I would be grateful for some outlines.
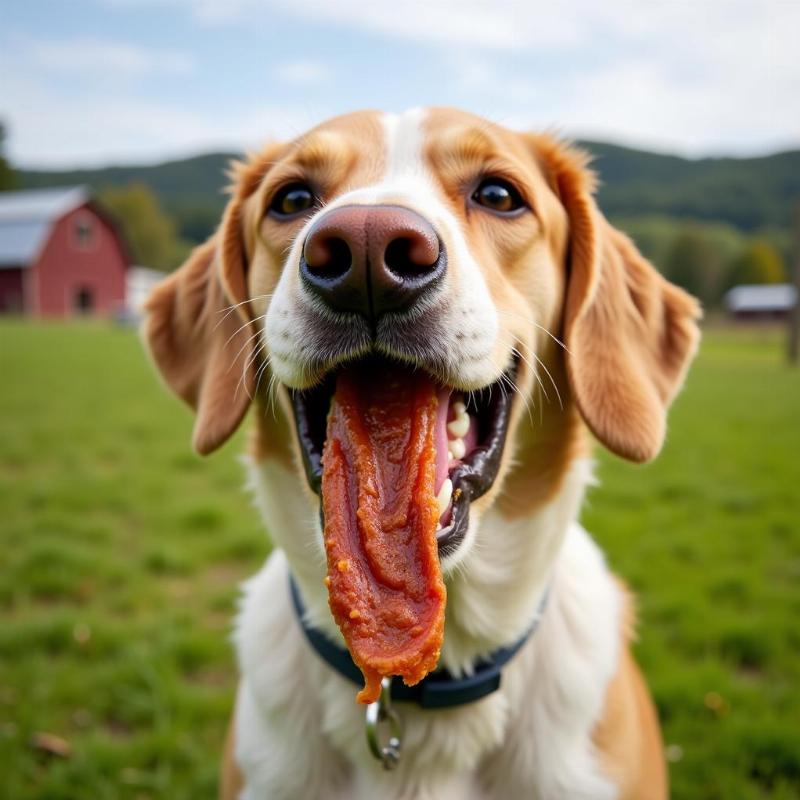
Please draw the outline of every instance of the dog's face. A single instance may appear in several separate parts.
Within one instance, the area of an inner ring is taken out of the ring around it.
[[[535,321],[549,328],[559,325],[564,282],[563,252],[566,242],[566,217],[536,160],[535,150],[520,137],[469,116],[452,112],[414,112],[400,117],[372,114],[348,116],[325,124],[287,149],[265,180],[256,203],[264,252],[252,274],[250,292],[273,296],[259,302],[256,312],[265,314],[265,332],[272,372],[285,385],[299,389],[317,384],[332,367],[372,350],[413,363],[433,373],[445,385],[464,390],[482,389],[495,382],[510,365],[516,346],[531,354]],[[281,205],[300,200],[305,208],[284,216]],[[363,259],[369,262],[369,276],[350,264]],[[339,241],[342,252],[316,253],[313,248],[334,248]],[[413,247],[423,247],[418,259],[415,264]],[[425,250],[426,237],[434,252]]]
[[[462,418],[437,446],[448,450],[436,484],[448,477],[453,490],[442,516],[439,553],[455,563],[471,545],[470,504],[475,501],[472,518],[496,500],[517,448],[520,472],[534,443],[586,424],[604,444],[622,456],[639,461],[653,457],[663,443],[665,410],[679,387],[697,341],[695,301],[660,277],[626,238],[609,226],[592,201],[593,182],[582,155],[545,137],[516,133],[459,111],[435,109],[395,116],[365,111],[333,119],[289,144],[274,145],[236,170],[234,191],[219,232],[152,296],[146,333],[155,359],[170,385],[198,410],[194,444],[202,453],[214,449],[236,428],[254,395],[263,403],[267,390],[279,392],[309,484],[318,492],[325,423],[337,371],[359,359],[371,358],[401,363],[432,374],[452,407],[444,423]],[[559,473],[557,445],[535,469]]]

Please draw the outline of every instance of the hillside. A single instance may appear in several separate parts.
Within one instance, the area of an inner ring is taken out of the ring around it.
[[[146,184],[155,192],[163,208],[175,218],[181,236],[193,242],[202,242],[218,223],[225,200],[223,190],[227,183],[226,172],[230,160],[238,156],[234,153],[210,153],[189,158],[165,162],[148,166],[113,166],[105,168],[62,171],[19,170],[16,174],[21,188],[33,188],[49,186],[87,184],[96,191],[138,183]]]
[[[596,157],[594,164],[602,179],[599,200],[607,215],[618,217],[653,215],[724,222],[746,233],[766,228],[786,229],[789,225],[792,198],[800,198],[800,149],[757,158],[704,158],[695,160],[643,151],[601,142],[582,142]],[[23,187],[85,183],[98,190],[142,181],[155,191],[166,210],[176,217],[182,236],[197,241],[212,230],[224,202],[225,169],[234,153],[213,153],[149,166],[115,166],[102,169],[67,171],[20,170],[19,179]]]
[[[583,142],[584,146],[595,155],[594,165],[602,179],[599,199],[606,213],[617,216],[626,215],[658,214],[681,218],[723,221],[743,231],[751,232],[764,227],[789,227],[792,202],[800,198],[800,149],[757,158],[707,158],[692,160],[670,155],[662,155],[599,142]]]

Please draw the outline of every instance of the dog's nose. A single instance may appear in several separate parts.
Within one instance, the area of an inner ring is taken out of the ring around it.
[[[391,205],[353,205],[341,207],[325,213],[312,225],[305,240],[300,268],[302,281],[333,310],[357,312],[374,320],[388,311],[402,311],[438,283],[446,269],[445,252],[432,225],[420,215],[407,208]]]

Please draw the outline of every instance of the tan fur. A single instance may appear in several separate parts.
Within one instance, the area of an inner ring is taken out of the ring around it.
[[[564,340],[569,352],[567,362],[570,385],[582,414],[594,434],[613,452],[637,462],[653,459],[662,447],[665,433],[666,410],[680,386],[700,338],[696,323],[701,314],[696,300],[660,276],[625,235],[611,227],[598,210],[591,194],[594,182],[585,165],[585,156],[563,150],[548,153],[557,188],[570,220],[570,279],[564,314]]]
[[[229,306],[236,301],[223,286],[216,243],[213,239],[196,249],[186,264],[159,285],[149,298],[146,308],[148,314],[144,331],[153,358],[169,387],[197,412],[193,440],[194,448],[202,455],[211,452],[226,440],[238,426],[248,408],[254,384],[254,366],[251,362],[248,334],[239,314],[229,313]]]
[[[244,787],[243,777],[235,759],[235,715],[233,715],[229,723],[224,747],[219,786],[219,800],[238,800],[240,793]]]
[[[665,800],[669,794],[662,739],[654,706],[640,671],[629,650],[635,624],[632,597],[620,581],[626,607],[621,631],[622,649],[619,667],[607,691],[604,713],[594,732],[594,739],[606,771],[619,787],[619,800]]]
[[[588,156],[545,136],[518,134],[450,108],[431,110],[426,121],[424,159],[436,182],[436,190],[458,220],[468,246],[479,264],[499,316],[501,330],[496,358],[501,371],[513,345],[523,357],[517,389],[529,406],[517,401],[497,486],[503,488],[497,502],[507,518],[531,513],[556,495],[574,459],[589,454],[587,426],[607,448],[634,461],[647,461],[661,449],[667,411],[697,345],[699,308],[695,300],[663,279],[626,237],[610,226],[594,203],[595,176],[587,169]],[[382,131],[378,116],[370,111],[333,119],[287,145],[272,145],[244,164],[234,166],[234,186],[220,231],[155,291],[149,302],[145,334],[157,365],[171,388],[198,412],[193,444],[201,454],[213,450],[235,431],[254,396],[258,410],[249,450],[257,460],[299,461],[296,438],[284,405],[268,397],[269,367],[251,343],[252,325],[266,310],[283,268],[284,257],[303,220],[280,224],[265,214],[272,196],[286,183],[302,179],[314,187],[324,200],[372,183],[383,173]],[[629,651],[631,618],[622,632],[622,657],[594,737],[605,767],[620,787],[622,798],[666,798],[666,776],[656,716],[644,683]],[[533,213],[508,220],[475,211],[464,201],[481,175],[498,175],[518,185]],[[242,782],[234,761],[232,729],[226,746],[221,797],[234,799]],[[458,286],[459,264],[448,264],[448,279]],[[480,501],[495,501],[499,487]]]
[[[428,124],[427,159],[480,264],[504,329],[503,341],[516,344],[524,360],[517,381],[520,392],[529,398],[527,409],[518,403],[501,469],[503,491],[496,502],[509,519],[531,513],[552,498],[559,489],[574,457],[587,456],[589,447],[583,423],[572,401],[565,369],[563,347],[555,340],[561,337],[562,306],[567,277],[563,268],[568,246],[569,220],[552,187],[552,177],[542,166],[541,155],[529,138],[451,108],[432,110]],[[474,186],[475,175],[502,175],[524,190],[524,198],[535,213],[512,220],[500,220],[478,212],[463,203],[464,190]]]
[[[263,393],[256,395],[253,423],[248,440],[247,452],[255,461],[260,463],[267,459],[274,459],[286,467],[290,467],[295,463],[301,463],[295,461],[294,442],[291,433],[291,424],[278,401],[265,397]]]

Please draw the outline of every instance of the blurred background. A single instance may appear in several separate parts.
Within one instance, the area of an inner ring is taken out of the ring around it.
[[[260,566],[270,546],[243,489],[242,434],[206,462],[190,453],[191,416],[157,384],[134,331],[139,308],[150,287],[214,230],[224,205],[227,163],[269,139],[291,137],[328,116],[366,106],[395,111],[418,105],[457,105],[514,128],[549,130],[579,141],[595,155],[600,206],[666,275],[702,299],[706,312],[703,348],[672,415],[665,453],[653,465],[637,468],[599,452],[601,489],[592,492],[583,519],[639,597],[641,628],[637,650],[662,717],[675,798],[798,798],[800,783],[800,370],[790,359],[800,257],[800,58],[797,53],[800,5],[793,0],[564,3],[388,0],[226,0],[33,0],[4,6],[0,42],[0,585],[0,782],[7,798],[194,798],[214,796],[223,733],[236,679],[228,638],[238,582]]]

